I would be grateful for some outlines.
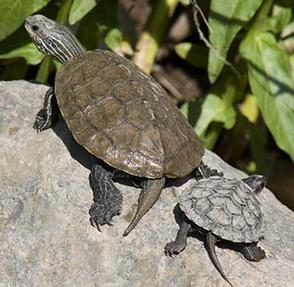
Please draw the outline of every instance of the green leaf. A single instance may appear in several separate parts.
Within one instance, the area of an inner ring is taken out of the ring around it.
[[[122,46],[123,39],[123,35],[121,31],[117,28],[112,28],[105,34],[104,39],[105,44],[112,50],[115,50]]]
[[[91,50],[96,49],[97,45],[98,29],[97,30],[96,19],[96,9],[94,9],[84,17],[81,22],[79,26],[79,28],[76,35],[77,37],[86,48],[87,50]]]
[[[200,116],[195,127],[196,132],[201,136],[203,136],[207,129],[210,124],[214,121],[224,123],[225,129],[229,129],[233,127],[235,122],[236,114],[235,110],[234,110],[233,106],[226,108],[223,103],[223,100],[218,96],[214,94],[208,94],[203,102],[201,111]]]
[[[290,55],[289,62],[290,60],[291,74],[293,80],[294,78],[294,54],[292,55]]]
[[[234,107],[237,101],[239,101],[244,95],[246,84],[246,77],[237,78],[235,74],[230,69],[226,69],[221,78],[217,83],[213,85],[209,94],[205,98],[183,105],[181,108],[182,113],[187,117],[189,122],[194,128],[207,147],[212,148],[216,142],[222,128],[231,129],[235,124],[237,115]],[[238,61],[238,67],[242,72],[245,66],[245,61]]]
[[[72,25],[79,21],[80,20],[96,6],[96,0],[74,0],[73,4],[72,4],[69,16],[69,23]]]
[[[119,26],[118,11],[118,4],[117,0],[108,0],[106,1],[102,1],[98,2],[97,8],[96,8],[99,13],[97,13],[97,23],[98,31],[102,34],[105,44],[111,49],[118,52],[122,46],[124,41],[124,37],[122,32]]]
[[[178,56],[179,56],[186,61],[191,64],[195,66],[200,68],[207,69],[208,54],[208,50],[205,46],[197,45],[188,42],[184,42],[175,46],[175,50]]]
[[[202,99],[198,99],[190,102],[186,102],[182,105],[180,109],[184,116],[185,116],[192,127],[195,127],[197,121],[199,117],[201,112],[201,108],[203,103],[203,100]]]
[[[24,58],[28,64],[35,65],[39,64],[42,60],[44,58],[44,54],[43,54],[37,50],[37,49],[33,43],[29,43],[22,46],[20,47],[10,51],[9,52],[4,54],[0,54],[0,59],[8,59],[20,57]]]
[[[267,19],[267,23],[265,25],[266,29],[275,32],[273,33],[278,33],[282,31],[285,26],[290,22],[291,18],[292,12],[291,8],[286,8],[275,5],[274,4],[272,11],[272,16]]]
[[[290,55],[293,54],[294,48],[294,21],[293,21],[290,23],[285,27],[284,28],[281,34],[282,42],[282,43],[285,48],[285,49]]]
[[[249,67],[249,80],[251,88],[257,98],[257,102],[267,126],[271,132],[278,146],[289,154],[294,161],[294,83],[291,77],[291,72],[289,63],[289,59],[285,51],[281,48],[272,34],[268,32],[264,32],[256,34],[252,32],[247,35],[240,47],[241,55],[248,61]]]
[[[46,5],[47,5],[50,0],[31,0],[27,1],[19,0],[2,0],[0,3],[0,41],[5,38],[12,33],[21,26],[25,18],[30,15],[39,10]]]
[[[258,119],[259,115],[259,110],[257,106],[257,101],[255,96],[251,94],[247,94],[242,104],[239,105],[239,109],[241,114],[245,117],[246,117],[248,121],[252,123],[256,123]]]
[[[293,21],[290,23],[285,27],[284,28],[281,34],[281,37],[284,38],[290,38],[294,37],[294,21]]]
[[[184,6],[188,6],[190,4],[190,0],[179,0],[180,3]]]
[[[28,64],[36,65],[36,64],[40,63],[44,56],[41,52],[39,52],[35,46],[31,41],[31,40],[23,27],[21,27],[11,35],[1,42],[0,49],[0,58],[3,59],[20,58],[24,58]]]
[[[225,0],[221,1],[217,0],[211,0],[211,4],[209,18],[209,24],[212,30],[209,36],[209,39],[216,52],[210,49],[208,63],[208,70],[210,82],[213,84],[218,77],[224,65],[224,61],[219,56],[226,59],[227,52],[232,42],[240,29],[252,18],[262,2],[262,0]]]

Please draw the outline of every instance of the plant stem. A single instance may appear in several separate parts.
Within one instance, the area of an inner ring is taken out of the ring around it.
[[[73,0],[63,0],[60,5],[60,7],[57,14],[56,19],[57,22],[61,24],[65,24],[67,22],[68,16],[72,3]]]
[[[268,19],[268,15],[271,9],[273,4],[273,0],[265,0],[262,4],[256,15],[251,28],[250,30],[253,31],[259,31],[261,30],[263,26],[265,21]]]
[[[205,147],[210,150],[212,150],[214,147],[221,131],[222,129],[223,123],[213,122],[210,127],[207,133],[207,135],[205,141]]]
[[[45,56],[45,57],[42,62],[39,68],[37,73],[36,80],[38,82],[46,83],[48,79],[49,73],[51,62],[51,60],[49,56]]]
[[[160,42],[165,31],[169,19],[173,14],[179,0],[157,0],[150,16],[144,32],[142,34],[138,41],[136,48],[137,51],[134,56],[134,62],[146,72],[149,73],[151,72],[155,58],[159,48]]]

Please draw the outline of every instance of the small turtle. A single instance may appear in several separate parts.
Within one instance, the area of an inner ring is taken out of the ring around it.
[[[113,183],[113,172],[109,172],[109,167],[135,177],[141,178],[143,182],[136,213],[133,219],[124,233],[125,237],[134,228],[142,217],[157,201],[166,183],[166,178],[179,178],[190,174],[200,163],[205,150],[193,129],[161,86],[150,76],[129,60],[122,57],[110,51],[97,50],[93,51],[87,51],[68,28],[42,15],[35,15],[27,18],[25,22],[25,27],[37,47],[40,51],[63,64],[55,79],[55,87],[50,88],[45,96],[44,106],[37,115],[34,128],[40,131],[50,128],[56,121],[59,109],[75,140],[92,154],[108,165],[98,164],[93,165],[90,175],[90,185],[93,191],[94,201],[89,211],[91,224],[99,229],[100,225],[111,224],[112,217],[121,213],[122,203],[122,194]]]
[[[241,180],[226,178],[220,174],[214,172],[214,176],[209,176],[211,172],[208,167],[202,166],[198,168],[205,177],[198,180],[196,184],[183,191],[179,197],[179,201],[175,209],[176,217],[180,227],[175,240],[166,244],[164,252],[168,255],[178,254],[185,249],[187,242],[187,236],[193,232],[199,232],[206,237],[205,243],[208,253],[214,265],[225,280],[231,285],[226,276],[220,264],[215,251],[215,244],[222,240],[234,245],[235,249],[241,252],[245,258],[251,261],[259,261],[265,257],[265,252],[259,247],[257,247],[257,242],[263,237],[264,227],[264,220],[256,194],[260,192],[265,186],[265,177],[260,175],[252,175]]]

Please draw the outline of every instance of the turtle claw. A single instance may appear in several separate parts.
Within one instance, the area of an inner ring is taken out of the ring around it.
[[[100,232],[102,232],[102,231],[99,225],[95,222],[93,218],[90,217],[89,219],[91,226],[95,228]]]
[[[90,223],[93,227],[97,228],[97,230],[101,232],[101,226],[106,225],[113,226],[112,218],[116,215],[119,215],[120,212],[114,210],[110,210],[103,205],[95,203],[93,203],[89,211],[90,218],[89,219]]]
[[[174,241],[170,241],[172,242],[167,243],[165,247],[165,254],[168,256],[173,258],[173,255],[177,255],[185,249],[186,245],[182,244],[178,243],[180,242]]]
[[[51,117],[47,115],[45,110],[43,109],[41,109],[38,113],[36,117],[36,119],[33,125],[33,128],[37,131],[37,135],[38,134],[42,131],[51,127],[52,123]]]
[[[171,251],[165,250],[165,255],[171,257],[169,258],[174,258],[173,255],[173,253],[169,252]]]
[[[110,221],[106,220],[106,222],[109,226],[113,226],[113,224],[111,220]]]

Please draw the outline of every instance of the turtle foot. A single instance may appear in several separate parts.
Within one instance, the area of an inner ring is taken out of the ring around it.
[[[56,100],[53,88],[49,88],[45,96],[43,107],[38,113],[36,117],[36,119],[33,125],[33,128],[36,129],[38,133],[44,130],[48,129],[57,121],[58,115],[58,109]]]
[[[181,253],[186,247],[187,245],[187,237],[188,235],[192,230],[190,223],[186,221],[186,220],[185,216],[182,216],[182,212],[178,214],[178,219],[180,228],[177,233],[176,238],[175,240],[170,242],[165,245],[165,254],[172,257],[172,255]],[[179,208],[177,204],[176,209]]]
[[[171,257],[180,253],[185,249],[187,244],[184,241],[180,242],[174,241],[172,241],[168,243],[165,245],[164,251],[165,249],[165,254]]]
[[[247,259],[251,261],[257,262],[265,258],[265,251],[261,248],[257,246],[253,245],[249,245],[242,248],[241,252],[244,256]]]
[[[38,133],[49,128],[50,128],[51,124],[50,120],[48,120],[48,118],[44,109],[41,109],[38,113],[36,117],[36,119],[33,125],[33,128],[37,130]]]
[[[117,206],[118,207],[110,209],[109,207],[102,204],[97,203],[93,203],[90,209],[89,208],[89,213],[90,217],[89,220],[92,226],[97,228],[100,232],[100,226],[107,224],[111,226],[112,225],[112,218],[117,215],[120,215],[121,211],[121,208]]]
[[[112,173],[108,171],[98,164],[95,164],[92,168],[89,178],[91,187],[93,191],[94,202],[89,210],[90,220],[91,225],[95,227],[100,231],[100,226],[107,224],[112,225],[111,221],[114,216],[120,215],[122,207],[122,203],[123,199],[121,192],[116,188],[112,180]]]

